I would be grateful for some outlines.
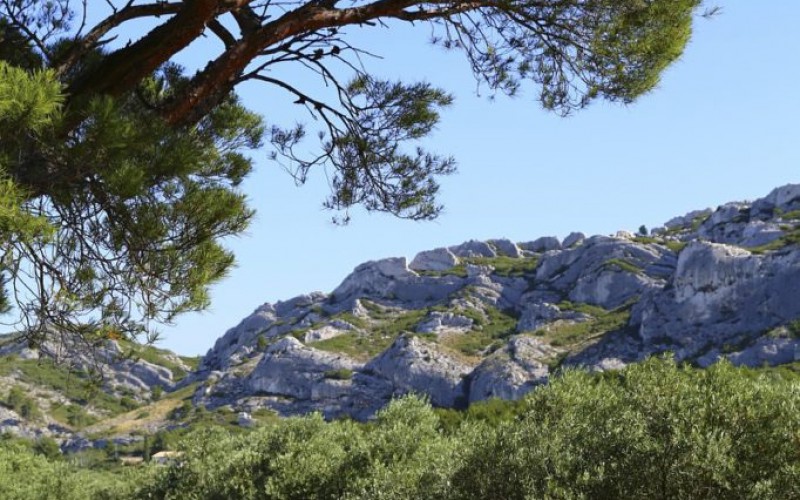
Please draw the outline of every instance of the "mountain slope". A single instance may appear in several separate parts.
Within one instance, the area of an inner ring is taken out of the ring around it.
[[[361,264],[330,295],[317,292],[274,304],[265,304],[215,342],[191,380],[202,383],[194,397],[195,404],[215,407],[231,405],[244,411],[267,407],[286,415],[320,410],[329,417],[345,415],[366,419],[393,397],[408,392],[425,393],[436,406],[457,407],[491,397],[517,398],[564,366],[583,366],[592,369],[617,368],[658,353],[673,352],[678,359],[705,366],[723,357],[750,367],[794,362],[800,328],[800,185],[789,184],[752,203],[740,202],[677,217],[644,236],[622,231],[611,237],[571,234],[562,242],[550,236],[519,244],[506,240],[476,241],[419,253],[409,264],[405,258],[392,258]]]

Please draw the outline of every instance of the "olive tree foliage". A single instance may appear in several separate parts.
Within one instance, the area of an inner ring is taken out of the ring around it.
[[[722,362],[704,370],[677,366],[672,360],[652,359],[619,372],[597,375],[573,370],[554,380],[549,387],[535,391],[524,400],[520,418],[486,430],[473,444],[461,470],[452,478],[455,499],[486,499],[569,498],[573,499],[656,498],[733,499],[800,498],[800,456],[797,409],[800,402],[800,384],[795,373],[788,377],[757,374]]]
[[[30,443],[7,435],[0,435],[0,498],[8,500],[54,499],[65,500],[108,499],[131,498],[137,486],[145,480],[147,471],[125,471],[115,472],[83,470],[70,464],[66,457],[47,456],[35,452]]]
[[[38,345],[51,331],[88,343],[110,336],[132,337],[149,331],[151,321],[170,321],[175,314],[207,305],[207,286],[222,277],[234,262],[219,240],[242,232],[252,214],[237,187],[252,167],[247,151],[264,148],[302,183],[317,171],[327,176],[332,191],[323,204],[345,222],[353,205],[417,220],[434,218],[442,208],[437,202],[438,177],[455,171],[454,158],[423,149],[418,143],[436,127],[441,110],[453,102],[450,94],[425,82],[386,81],[368,71],[369,48],[351,43],[355,31],[391,29],[401,23],[414,25],[437,46],[462,53],[480,84],[494,93],[516,94],[527,82],[543,107],[565,115],[599,98],[627,103],[656,86],[662,70],[682,53],[701,0],[379,0],[371,1],[177,0],[0,0],[0,89],[0,157],[8,216],[16,221],[3,232],[3,265],[11,303],[21,315],[16,324]],[[246,82],[258,82],[279,91],[311,115],[313,126],[265,124],[238,101],[234,89]],[[174,63],[175,56],[204,36],[219,41],[198,70],[185,70]],[[291,81],[278,77],[295,67],[308,73]],[[117,39],[139,29],[127,45]]]
[[[450,478],[460,463],[459,457],[463,452],[460,439],[440,433],[438,419],[431,407],[420,398],[410,397],[393,402],[379,414],[375,422],[367,425],[347,420],[326,423],[319,414],[298,418],[290,418],[247,434],[234,435],[217,427],[196,431],[178,445],[184,456],[176,466],[160,470],[153,480],[144,483],[136,494],[139,498],[192,499],[212,498],[321,500],[330,499],[397,500],[419,498],[444,498],[450,488]]]
[[[112,475],[102,471],[67,467],[71,457],[46,457],[0,439],[0,497],[7,498],[279,499],[283,500],[374,499],[526,500],[531,499],[651,499],[655,498],[730,499],[800,499],[800,378],[797,373],[761,373],[721,363],[706,370],[678,366],[670,360],[652,359],[617,373],[603,374],[569,371],[531,392],[518,404],[508,404],[504,412],[502,402],[481,403],[455,417],[431,408],[424,400],[411,396],[394,400],[368,424],[345,420],[326,422],[319,414],[277,420],[249,431],[216,426],[197,428],[172,443],[181,457],[168,467],[152,465]]]
[[[548,386],[535,389],[500,419],[487,419],[484,411],[499,404],[478,403],[482,410],[463,412],[460,426],[448,433],[437,411],[413,396],[391,402],[371,423],[359,424],[349,421],[324,422],[320,416],[287,419],[248,434],[234,435],[220,429],[198,432],[178,446],[186,452],[181,463],[160,472],[137,492],[139,498],[390,499],[578,499],[659,498],[728,499],[800,498],[800,380],[796,373],[787,376],[749,371],[722,362],[706,370],[678,366],[673,361],[655,358],[617,373],[597,374],[574,370],[554,378]]]

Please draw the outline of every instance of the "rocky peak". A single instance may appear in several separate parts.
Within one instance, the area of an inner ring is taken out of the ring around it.
[[[800,343],[800,185],[780,187],[758,201],[730,203],[676,217],[647,235],[622,230],[611,236],[587,236],[576,231],[565,238],[541,237],[519,244],[503,238],[471,242],[420,252],[409,262],[402,256],[358,265],[330,295],[317,292],[272,305],[266,303],[220,338],[205,358],[195,380],[203,381],[194,402],[212,407],[229,405],[243,412],[264,407],[289,415],[319,410],[329,417],[344,415],[367,419],[393,396],[408,392],[426,393],[434,405],[452,407],[491,397],[517,398],[568,365],[600,370],[615,369],[660,352],[671,351],[680,359],[704,366],[724,357],[736,363],[752,365],[792,362]]]

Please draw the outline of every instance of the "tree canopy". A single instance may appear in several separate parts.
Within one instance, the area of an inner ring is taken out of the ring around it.
[[[454,172],[454,158],[423,149],[419,144],[437,125],[441,109],[453,103],[451,94],[427,83],[383,80],[368,71],[369,48],[352,44],[352,32],[412,24],[437,47],[463,53],[479,83],[494,92],[514,95],[529,84],[543,107],[564,115],[600,99],[628,103],[655,86],[663,69],[683,53],[700,0],[410,0],[340,1],[210,0],[140,1],[0,0],[0,240],[5,289],[2,305],[19,313],[9,320],[37,346],[54,333],[90,343],[149,332],[151,321],[168,321],[181,312],[206,307],[208,286],[225,275],[234,258],[220,243],[224,237],[242,233],[252,215],[238,186],[253,166],[248,151],[265,148],[273,159],[284,163],[300,183],[318,170],[327,174],[332,191],[323,204],[348,219],[347,210],[355,205],[412,219],[431,219],[439,213],[437,177]],[[315,149],[307,146],[308,132],[302,125],[267,125],[238,100],[236,87],[250,80],[279,89],[320,123]],[[203,68],[190,72],[173,62],[178,54],[205,35],[220,41]],[[289,81],[276,76],[287,66],[302,68],[318,80]],[[117,42],[120,31],[138,28],[139,38],[125,45]]]

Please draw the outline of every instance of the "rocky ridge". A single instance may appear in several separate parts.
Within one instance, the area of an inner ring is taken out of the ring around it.
[[[754,202],[739,202],[686,214],[646,233],[619,232],[610,236],[587,236],[576,231],[565,238],[543,237],[522,243],[503,239],[476,241],[421,252],[412,259],[390,258],[361,264],[331,293],[316,292],[260,307],[217,340],[196,369],[186,359],[150,346],[130,355],[135,346],[110,341],[91,356],[46,345],[37,352],[10,338],[0,338],[0,431],[33,438],[54,437],[66,451],[142,438],[127,431],[109,431],[102,423],[111,419],[137,423],[138,433],[188,424],[197,410],[253,425],[252,415],[292,415],[318,411],[330,418],[345,416],[367,420],[393,397],[411,392],[425,394],[435,406],[459,408],[489,398],[517,399],[565,367],[579,366],[592,370],[615,369],[667,351],[680,359],[703,367],[724,358],[738,365],[757,366],[795,363],[800,357],[800,185],[789,184]],[[82,373],[99,369],[104,373],[99,395],[84,403]],[[31,418],[19,393],[35,398],[39,414]],[[77,376],[76,384],[63,384],[64,379]],[[17,391],[17,403],[10,404],[12,389]],[[144,414],[162,415],[151,422]]]
[[[29,439],[54,438],[61,444],[63,449],[72,451],[89,447],[105,447],[110,441],[104,438],[93,441],[85,439],[78,431],[92,424],[145,406],[162,394],[176,390],[184,377],[194,369],[184,358],[162,349],[111,340],[93,350],[78,349],[63,343],[46,343],[38,349],[30,349],[26,343],[11,336],[0,339],[0,434],[7,433]],[[122,438],[119,442],[128,443],[132,438]]]
[[[319,411],[330,417],[368,418],[391,398],[408,392],[425,393],[435,406],[458,407],[491,397],[518,398],[565,366],[580,366],[595,370],[614,369],[659,353],[672,352],[678,359],[704,366],[723,358],[749,367],[794,362],[800,353],[800,185],[787,185],[754,202],[738,202],[677,217],[643,235],[621,231],[612,236],[590,236],[573,232],[562,241],[550,236],[519,244],[505,239],[474,241],[419,253],[409,262],[403,257],[362,263],[330,294],[317,292],[274,304],[265,304],[219,339],[190,379],[201,383],[193,403],[213,408],[228,405],[240,409],[269,408],[285,415]]]

